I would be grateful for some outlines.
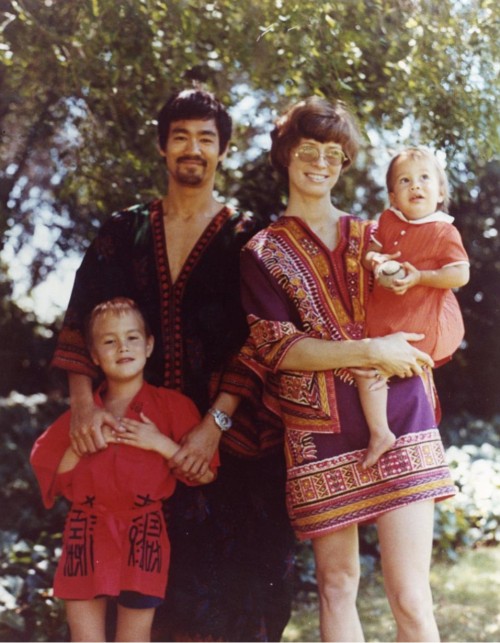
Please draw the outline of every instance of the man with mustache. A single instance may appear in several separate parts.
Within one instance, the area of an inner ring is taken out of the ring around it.
[[[180,485],[167,509],[172,551],[170,579],[165,609],[159,608],[158,640],[279,641],[290,614],[289,563],[294,542],[285,510],[281,422],[262,406],[260,384],[235,356],[249,333],[239,295],[239,253],[258,228],[252,214],[236,212],[213,197],[216,168],[226,155],[232,127],[231,119],[223,105],[207,92],[196,89],[175,93],[158,113],[158,142],[168,175],[168,192],[164,197],[116,213],[100,228],[79,269],[52,364],[68,371],[73,422],[72,446],[79,455],[107,447],[101,433],[105,424],[120,432],[119,420],[93,404],[92,380],[98,376],[83,340],[84,319],[97,303],[122,295],[136,301],[155,335],[155,347],[146,370],[146,381],[181,391],[195,401],[203,421],[187,435],[176,455],[168,462],[172,469],[195,481],[205,473],[216,449],[220,447],[221,465],[217,481],[203,488]]]

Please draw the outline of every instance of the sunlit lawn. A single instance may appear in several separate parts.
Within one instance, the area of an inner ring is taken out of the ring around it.
[[[489,642],[500,641],[500,548],[483,549],[465,552],[456,563],[436,563],[432,569],[432,583],[436,616],[443,641],[456,642]],[[367,641],[395,641],[395,629],[391,613],[383,591],[380,574],[376,573],[362,580],[359,596],[359,610]],[[291,620],[283,636],[283,641],[319,641],[318,609],[315,595],[311,595],[309,604],[297,605]]]

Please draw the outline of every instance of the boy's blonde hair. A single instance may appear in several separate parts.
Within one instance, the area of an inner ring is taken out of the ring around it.
[[[132,299],[124,297],[116,297],[112,299],[102,302],[94,307],[86,321],[85,328],[85,337],[88,348],[91,349],[93,344],[93,332],[96,321],[105,314],[112,314],[116,316],[121,316],[131,312],[137,315],[144,327],[146,337],[150,337],[152,334],[149,326],[138,306]]]
[[[439,208],[445,212],[448,212],[450,197],[449,183],[444,169],[436,156],[430,149],[423,147],[409,147],[404,149],[392,158],[389,164],[386,175],[386,185],[389,193],[393,191],[393,187],[392,183],[394,166],[397,160],[404,156],[414,159],[424,159],[430,161],[434,167],[438,175],[439,182],[443,193],[443,200]]]

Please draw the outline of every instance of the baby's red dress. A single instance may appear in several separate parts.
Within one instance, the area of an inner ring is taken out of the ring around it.
[[[402,297],[376,283],[368,301],[366,314],[367,332],[369,337],[383,336],[400,331],[425,334],[425,339],[411,344],[431,355],[437,364],[448,360],[460,345],[464,335],[464,325],[458,302],[452,290],[417,286],[408,290]],[[387,254],[401,253],[398,262],[407,261],[420,270],[434,270],[457,264],[470,263],[459,233],[453,224],[453,217],[438,211],[420,220],[410,221],[398,210],[388,209],[381,214],[373,241],[380,246],[380,252]]]

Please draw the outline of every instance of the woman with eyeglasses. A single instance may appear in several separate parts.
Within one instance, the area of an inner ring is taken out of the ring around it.
[[[295,105],[277,120],[272,136],[271,160],[275,168],[288,178],[289,200],[283,215],[249,242],[242,252],[242,295],[251,331],[241,357],[259,373],[266,385],[267,405],[282,417],[286,428],[287,492],[289,517],[299,540],[312,539],[320,599],[320,624],[322,641],[363,641],[363,630],[355,607],[359,581],[358,524],[376,521],[386,591],[397,625],[397,641],[439,641],[428,577],[432,550],[434,502],[455,494],[436,422],[436,402],[431,374],[432,358],[410,345],[423,335],[400,333],[373,339],[365,337],[365,306],[370,280],[361,263],[373,232],[373,224],[338,210],[332,202],[331,193],[341,174],[355,160],[360,138],[355,119],[343,104],[312,97]],[[354,377],[366,376],[377,386],[379,371],[392,375],[387,411],[397,442],[371,468],[362,467],[370,434],[360,404]]]

